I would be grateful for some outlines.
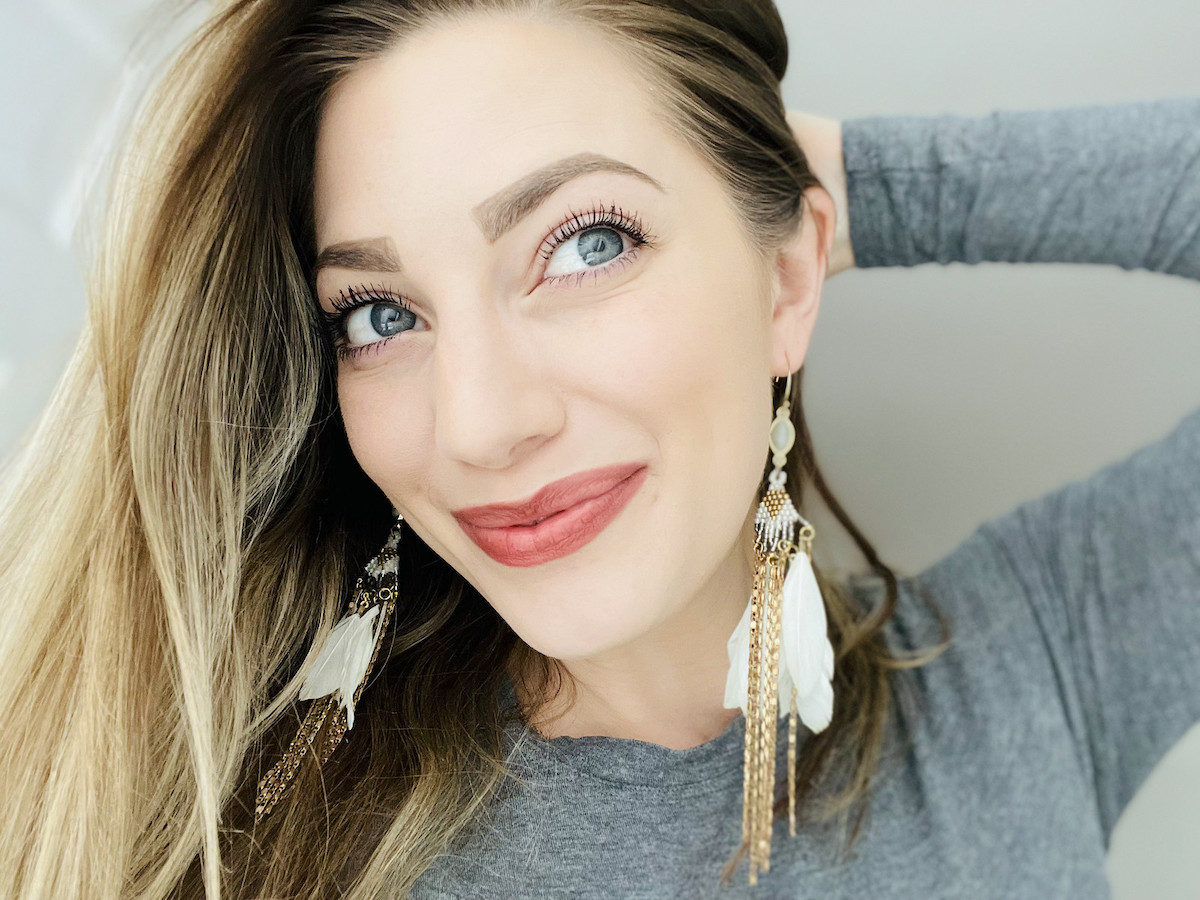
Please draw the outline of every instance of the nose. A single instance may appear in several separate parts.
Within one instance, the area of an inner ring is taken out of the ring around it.
[[[546,370],[535,341],[521,331],[519,323],[509,322],[494,308],[482,313],[477,306],[469,320],[446,321],[436,343],[434,409],[436,449],[447,457],[481,468],[498,469],[511,467],[561,430],[566,412],[558,384]]]

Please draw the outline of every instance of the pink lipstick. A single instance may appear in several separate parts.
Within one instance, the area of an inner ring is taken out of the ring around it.
[[[534,566],[568,555],[593,540],[620,512],[644,482],[647,469],[644,463],[617,465],[578,473],[545,486],[529,499],[515,503],[500,503],[457,510],[452,513],[465,533],[490,557],[503,564],[516,567]]]

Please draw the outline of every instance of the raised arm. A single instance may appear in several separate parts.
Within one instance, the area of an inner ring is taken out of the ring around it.
[[[1200,280],[1200,100],[1187,98],[1038,111],[994,112],[986,116],[870,117],[837,123],[796,112],[788,114],[818,174],[849,218],[842,223],[846,239],[831,261],[832,272],[846,267],[913,266],[925,263],[1004,261],[1112,264],[1127,269],[1147,269]],[[844,168],[836,166],[835,148],[841,151]]]
[[[843,155],[851,259],[861,267],[980,261],[1098,263],[1200,279],[1200,99],[1162,101],[1032,112],[1001,112],[982,117],[870,118],[844,122],[838,135]],[[980,527],[1010,569],[1012,590],[996,596],[994,615],[1031,627],[1008,632],[1013,654],[1044,654],[1049,660],[1083,773],[1092,787],[1106,845],[1123,810],[1162,756],[1200,719],[1200,409],[1194,410],[1161,439],[1126,458],[1018,508]],[[818,121],[824,131],[812,145],[814,167],[824,183],[833,131]],[[1004,652],[979,657],[979,665],[1002,664]],[[826,184],[838,200],[836,170]]]

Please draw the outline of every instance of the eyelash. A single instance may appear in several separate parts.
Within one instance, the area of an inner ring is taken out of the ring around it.
[[[538,255],[547,262],[556,248],[580,232],[602,226],[611,227],[632,239],[633,245],[618,258],[601,267],[588,271],[547,277],[547,283],[556,283],[575,278],[577,287],[588,275],[597,276],[628,263],[642,246],[653,246],[656,239],[648,233],[636,213],[627,213],[621,208],[613,204],[606,208],[598,204],[586,211],[570,210],[571,216],[551,232],[539,248]],[[344,322],[352,311],[376,303],[384,303],[397,306],[406,312],[411,308],[403,298],[372,285],[343,289],[329,301],[337,312],[331,313],[321,311],[328,335],[339,360],[354,357],[368,351],[376,352],[397,335],[357,347],[347,346],[344,342]]]

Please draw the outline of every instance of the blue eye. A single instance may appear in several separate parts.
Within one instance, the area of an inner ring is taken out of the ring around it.
[[[330,301],[336,313],[324,313],[330,337],[340,359],[353,356],[374,345],[380,344],[415,327],[418,318],[401,298],[372,288],[356,290],[352,288],[342,292]]]
[[[620,232],[608,227],[594,227],[581,232],[573,238],[563,242],[551,256],[546,271],[547,278],[556,278],[580,272],[580,264],[587,267],[599,266],[619,256],[625,250],[625,242]]]
[[[606,209],[597,206],[585,213],[574,213],[572,218],[562,224],[544,243],[540,254],[549,261],[545,273],[547,281],[557,281],[564,278],[575,277],[580,281],[586,274],[597,274],[615,267],[611,263],[625,254],[625,259],[630,259],[639,246],[651,244],[636,216],[628,216],[614,205]]]
[[[376,302],[356,309],[346,316],[344,325],[347,341],[352,346],[360,346],[371,343],[379,339],[393,336],[410,327],[417,317],[409,310],[398,304],[380,303]]]

